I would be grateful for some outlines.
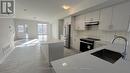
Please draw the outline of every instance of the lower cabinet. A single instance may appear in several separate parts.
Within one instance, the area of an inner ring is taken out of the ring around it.
[[[1,48],[0,51],[0,65],[2,62],[2,60],[4,56],[3,50]]]
[[[14,46],[13,46],[9,43],[8,45],[2,48],[0,48],[0,63],[2,63],[9,54],[14,50]]]
[[[43,54],[47,61],[49,61],[49,57],[48,50],[48,44],[41,44],[40,47],[41,53]]]
[[[64,57],[64,42],[54,42],[56,43],[52,43],[42,44],[40,48],[42,52],[47,60],[48,61],[50,62],[56,60],[60,59]]]
[[[80,50],[80,40],[78,38],[74,38],[73,43],[73,48],[79,50]]]
[[[49,62],[60,59],[64,57],[64,42],[59,42],[55,43],[50,43],[48,44],[49,54]]]

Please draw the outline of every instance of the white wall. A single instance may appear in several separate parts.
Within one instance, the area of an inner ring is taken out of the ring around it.
[[[37,24],[40,23],[44,24],[48,24],[48,34],[50,39],[51,35],[51,24],[50,24],[47,22],[43,22],[34,20],[30,20],[20,19],[14,19],[15,23],[15,27],[16,29],[17,25],[22,24],[27,24],[28,28],[28,32],[29,38],[34,39],[32,38],[37,38]],[[16,39],[20,39],[24,37],[20,37],[19,34],[16,33]]]
[[[58,33],[59,35],[58,30],[58,20],[55,20],[51,22],[52,26],[52,38],[57,39],[58,39]]]
[[[13,19],[9,18],[0,18],[0,63],[1,61],[10,51],[10,50],[14,49],[14,36],[15,34],[14,23]],[[11,45],[10,46],[10,47],[7,46]],[[7,49],[7,47],[8,47],[8,48]]]

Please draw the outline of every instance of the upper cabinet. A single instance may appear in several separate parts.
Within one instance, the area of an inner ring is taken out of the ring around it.
[[[130,21],[130,2],[128,3],[126,3],[122,4],[107,8],[101,10],[100,23],[99,29],[109,31],[128,31],[128,29]]]
[[[64,18],[64,25],[70,25],[71,23],[71,16],[69,17]]]
[[[78,15],[80,16],[76,16],[75,19],[75,30],[85,30],[85,15]]]
[[[130,1],[129,3],[121,4],[113,7],[113,14],[112,18],[113,16],[112,20],[113,30],[116,31],[128,31],[129,22],[130,18]]]
[[[101,10],[101,14],[100,19],[99,29],[103,30],[107,30],[108,31],[112,29],[112,23],[111,25],[112,21],[112,12],[113,8],[111,6],[110,8],[106,8]]]
[[[86,14],[85,21],[88,22],[95,21],[99,21],[100,19],[100,11],[98,10],[96,11],[90,12]]]

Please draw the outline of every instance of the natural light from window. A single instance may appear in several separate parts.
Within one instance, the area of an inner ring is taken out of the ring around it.
[[[38,27],[38,37],[39,41],[47,41],[48,31],[47,32],[48,28],[47,30],[48,26],[47,24],[40,24],[39,22]]]

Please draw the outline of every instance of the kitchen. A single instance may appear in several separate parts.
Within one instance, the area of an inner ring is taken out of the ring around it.
[[[77,54],[66,58],[65,58],[52,62],[51,63],[56,73],[87,73],[85,72],[92,73],[129,73],[129,67],[130,59],[129,55],[130,55],[128,52],[130,51],[129,48],[130,47],[126,42],[128,41],[129,43],[130,39],[130,32],[129,34],[130,26],[130,2],[124,2],[126,3],[122,3],[115,5],[114,5],[107,7],[96,9],[82,14],[69,16],[63,19],[65,21],[62,23],[64,27],[62,28],[66,28],[66,26],[71,25],[71,29],[69,37],[71,37],[68,39],[72,39],[68,42],[71,44],[69,48],[72,48],[84,53]],[[95,57],[94,53],[106,50],[110,52],[110,51],[121,52],[124,50],[124,46],[127,46],[127,60],[123,60],[122,58],[119,58],[116,62],[112,63],[99,58],[100,57]],[[84,46],[80,43],[84,40],[86,41],[87,38],[87,44],[89,39],[94,39],[95,44],[94,42],[93,46],[87,46],[88,44],[85,46]],[[122,36],[127,39],[123,45],[124,41],[124,40],[117,38],[122,38]],[[112,41],[114,41],[114,44],[112,44]],[[86,48],[85,50],[81,50],[84,48]],[[63,38],[62,34],[61,37],[59,38]],[[100,23],[95,23],[98,22]],[[113,39],[115,38],[116,40]],[[96,38],[96,42],[95,40]],[[64,36],[64,33],[63,34]]]
[[[8,9],[6,14],[0,14],[0,42],[0,73],[129,73],[130,63],[130,43],[129,45],[130,39],[130,0],[30,0],[15,0],[11,0],[9,4],[8,1],[4,1],[2,0],[0,4],[6,2],[9,7],[11,2],[14,7],[14,13],[9,15]],[[0,9],[3,11],[5,10]]]

